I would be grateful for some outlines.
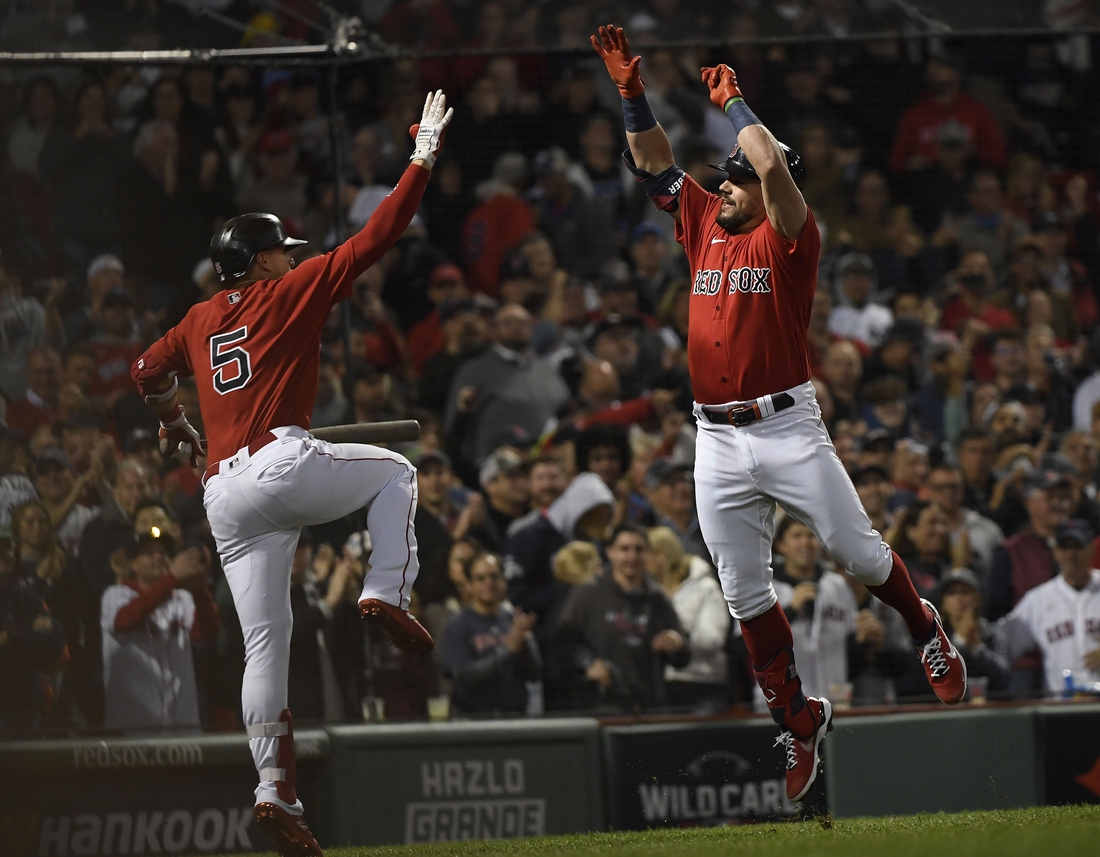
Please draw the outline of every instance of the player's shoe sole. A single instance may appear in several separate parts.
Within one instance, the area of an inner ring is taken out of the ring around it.
[[[933,616],[935,632],[931,640],[921,647],[920,658],[930,685],[941,702],[951,705],[957,704],[964,698],[967,687],[967,668],[963,658],[944,631],[938,610],[927,600],[920,599]]]
[[[787,730],[782,732],[776,742],[777,746],[783,745],[787,756],[786,787],[788,800],[793,803],[802,799],[808,792],[816,780],[818,773],[820,757],[819,753],[822,740],[833,727],[832,707],[829,699],[809,697],[808,704],[820,706],[820,724],[810,739],[800,740]]]
[[[361,617],[379,623],[391,638],[394,644],[402,650],[419,653],[431,652],[434,647],[434,642],[430,634],[411,613],[377,599],[365,599],[359,602],[359,610]]]
[[[323,852],[302,817],[293,815],[277,805],[269,802],[262,802],[254,806],[254,817],[256,821],[272,841],[279,857],[323,857]]]

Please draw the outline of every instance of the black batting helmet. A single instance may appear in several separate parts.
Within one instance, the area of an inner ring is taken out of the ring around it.
[[[246,274],[257,253],[279,246],[288,248],[305,244],[306,241],[289,237],[281,220],[273,214],[255,212],[231,217],[214,236],[210,246],[210,258],[222,282],[232,281]]]
[[[740,146],[736,144],[724,163],[709,163],[712,168],[744,178],[760,180],[757,173]],[[797,187],[802,189],[806,176],[805,166],[799,154],[785,144],[780,142],[779,146],[784,153],[789,171]]]

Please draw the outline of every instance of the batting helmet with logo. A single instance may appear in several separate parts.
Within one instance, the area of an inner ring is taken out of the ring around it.
[[[713,168],[737,176],[744,178],[759,180],[759,177],[740,145],[735,145],[727,158],[723,163],[714,163],[708,165]],[[797,187],[802,188],[806,177],[805,166],[799,154],[785,144],[779,143],[780,147],[785,154],[788,168]]]
[[[245,275],[256,255],[261,252],[276,247],[292,247],[306,244],[306,241],[289,237],[281,220],[273,214],[255,212],[231,217],[214,236],[210,246],[210,258],[222,282],[232,281]]]

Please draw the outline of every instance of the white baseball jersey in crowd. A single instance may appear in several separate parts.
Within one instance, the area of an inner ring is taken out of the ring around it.
[[[1072,670],[1081,682],[1100,682],[1100,671],[1089,671],[1085,665],[1085,655],[1100,648],[1100,571],[1093,569],[1089,583],[1079,591],[1069,586],[1061,575],[1027,592],[1011,613],[999,621],[997,628],[997,646],[1010,662],[1025,652],[1038,648],[1043,658],[1046,688],[1050,693],[1059,693],[1064,687],[1063,670]]]
[[[827,570],[817,581],[817,592],[812,613],[807,619],[789,611],[795,589],[788,583],[776,580],[773,584],[779,604],[788,615],[794,643],[795,659],[806,696],[823,697],[830,696],[830,685],[848,682],[847,638],[856,628],[856,620],[859,610],[852,588],[841,574]],[[761,712],[767,711],[767,704],[758,686],[754,692],[754,709]],[[735,626],[735,633],[740,634],[740,623]]]
[[[178,588],[152,612],[141,631],[117,632],[115,626],[116,616],[123,607],[140,594],[132,588],[124,585],[113,585],[105,591],[101,604],[105,698],[105,727],[127,730],[175,729],[198,730],[200,726],[190,635],[195,616],[195,605],[191,593]]]

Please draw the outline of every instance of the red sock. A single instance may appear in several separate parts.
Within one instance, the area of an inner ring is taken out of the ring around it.
[[[818,726],[807,703],[794,663],[793,638],[789,623],[782,609],[776,604],[762,615],[740,623],[757,681],[763,692],[773,719],[801,739],[806,739],[813,734]]]
[[[921,642],[929,640],[934,632],[934,625],[932,616],[922,603],[913,585],[907,569],[899,556],[892,551],[893,563],[891,571],[886,581],[881,585],[868,586],[869,591],[886,604],[899,612],[905,621],[914,640]]]

